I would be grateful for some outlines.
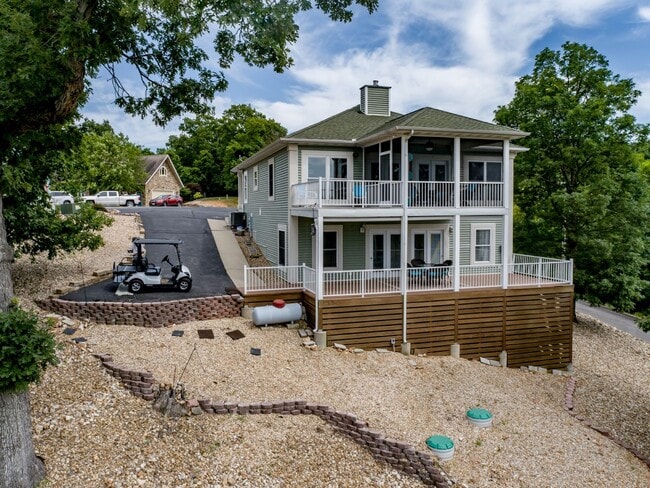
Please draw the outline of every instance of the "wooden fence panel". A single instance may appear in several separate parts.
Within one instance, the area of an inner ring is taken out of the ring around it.
[[[462,357],[469,359],[487,358],[497,360],[501,351],[506,350],[508,354],[508,366],[515,367],[532,365],[550,368],[565,368],[572,360],[573,306],[573,287],[568,285],[553,287],[541,287],[502,289],[476,289],[457,292],[441,291],[412,293],[407,296],[407,337],[413,354],[449,355],[451,345],[458,342]],[[275,297],[289,302],[302,301],[309,324],[315,323],[317,308],[320,328],[327,332],[327,344],[342,343],[348,347],[370,350],[377,348],[392,349],[391,339],[395,339],[396,351],[400,350],[403,331],[403,297],[397,294],[368,297],[344,297],[321,300],[316,307],[315,295],[307,292],[291,292],[281,294],[251,294],[244,299],[247,306],[269,305]]]

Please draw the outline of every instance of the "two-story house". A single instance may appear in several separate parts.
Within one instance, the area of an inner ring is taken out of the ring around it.
[[[521,131],[426,107],[403,115],[390,110],[390,88],[376,83],[360,87],[360,104],[273,142],[237,166],[240,211],[245,213],[249,233],[274,267],[245,269],[245,299],[251,306],[279,298],[299,300],[306,306],[308,323],[318,331],[326,331],[328,345],[335,342],[362,348],[399,346],[414,353],[449,354],[451,344],[460,345],[462,357],[496,359],[506,350],[509,365],[565,366],[570,363],[573,310],[572,262],[563,260],[516,254],[512,246],[514,159],[524,148],[511,142],[526,135]]]

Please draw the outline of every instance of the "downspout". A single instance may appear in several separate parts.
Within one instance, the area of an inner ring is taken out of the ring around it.
[[[411,130],[409,136],[402,136],[401,152],[401,156],[402,201],[403,212],[401,220],[401,288],[403,305],[403,328],[402,343],[408,351],[407,340],[407,312],[408,302],[407,298],[408,290],[408,272],[407,267],[408,259],[407,255],[408,251],[408,200],[409,192],[408,167],[409,163],[408,158],[408,141],[413,136],[414,130]]]

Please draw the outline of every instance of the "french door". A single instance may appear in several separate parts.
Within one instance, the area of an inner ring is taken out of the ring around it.
[[[397,269],[401,267],[401,233],[397,230],[377,229],[369,230],[369,240],[367,241],[370,248],[367,254],[368,258],[367,265],[369,269],[379,270],[386,269]]]
[[[443,234],[443,230],[433,230],[424,229],[420,230],[415,230],[411,232],[411,240],[413,252],[413,258],[421,259],[427,263],[438,264],[443,261],[445,252]]]

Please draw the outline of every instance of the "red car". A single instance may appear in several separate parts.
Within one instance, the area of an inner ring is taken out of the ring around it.
[[[178,195],[169,194],[165,195],[161,195],[149,201],[149,206],[181,206],[183,202],[183,198]]]

